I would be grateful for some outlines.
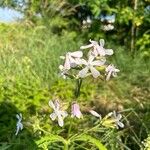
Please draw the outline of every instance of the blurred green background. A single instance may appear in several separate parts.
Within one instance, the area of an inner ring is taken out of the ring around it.
[[[81,90],[80,102],[84,105],[85,109],[95,106],[95,109],[102,114],[106,114],[113,110],[121,111],[126,116],[127,122],[125,131],[123,133],[124,147],[113,148],[113,142],[112,137],[106,142],[110,143],[110,149],[118,150],[126,149],[137,150],[142,147],[142,141],[147,137],[150,132],[150,50],[150,0],[57,0],[1,0],[0,3],[1,8],[7,8],[15,10],[23,14],[23,18],[13,22],[7,23],[0,23],[0,128],[0,150],[10,149],[18,150],[22,149],[29,150],[38,149],[35,143],[36,139],[44,135],[38,131],[38,125],[50,132],[54,128],[50,125],[48,100],[57,96],[65,103],[73,99],[74,81],[60,79],[58,67],[60,63],[59,56],[63,55],[68,51],[78,50],[80,46],[88,44],[90,39],[94,40],[105,39],[106,47],[114,49],[114,54],[110,59],[120,70],[118,77],[108,82],[102,81],[98,79],[87,79],[84,83]],[[16,119],[15,114],[22,112],[25,125],[26,126],[24,130],[16,139],[15,134]],[[57,131],[52,131],[59,134],[60,130],[55,127]],[[51,149],[56,149],[54,144]]]

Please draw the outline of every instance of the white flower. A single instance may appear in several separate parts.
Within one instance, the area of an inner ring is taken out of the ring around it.
[[[68,115],[66,111],[60,110],[60,105],[58,100],[53,101],[55,102],[51,101],[49,101],[49,106],[54,110],[52,114],[50,114],[50,118],[51,118],[53,122],[57,117],[59,126],[61,126],[61,128],[64,124],[63,118],[64,119],[66,116],[67,118],[67,114]]]
[[[80,106],[76,103],[73,103],[71,109],[71,115],[72,113],[71,117],[76,117],[80,119],[81,117],[82,119],[82,114],[80,110]]]
[[[88,111],[94,116],[99,118],[101,121],[101,115],[96,112],[97,111],[92,110]]]
[[[105,70],[107,75],[106,80],[108,81],[110,79],[111,75],[114,77],[115,77],[117,76],[117,72],[120,72],[120,70],[115,68],[114,65],[110,65],[105,69],[107,70]]]
[[[17,135],[19,131],[23,129],[23,125],[21,121],[22,121],[22,114],[20,113],[21,114],[17,114],[16,117],[18,120],[16,126],[17,130],[16,128],[16,132],[15,135]]]
[[[112,55],[113,54],[113,50],[111,49],[105,49],[104,47],[104,43],[105,43],[103,39],[100,39],[100,44],[98,44],[98,42],[91,40],[89,40],[91,44],[85,46],[81,46],[80,49],[83,49],[92,48],[92,51],[90,53],[94,55],[96,58],[98,55],[103,56],[108,55]]]
[[[120,121],[122,117],[122,115],[121,114],[117,114],[116,111],[112,111],[114,112],[112,114],[115,120],[117,130],[120,126],[120,128],[124,128],[124,124]]]
[[[91,73],[94,78],[97,78],[100,74],[100,72],[93,67],[96,66],[100,66],[104,65],[105,61],[106,60],[99,61],[101,60],[97,60],[93,61],[95,57],[91,55],[90,54],[88,61],[87,61],[83,59],[80,60],[80,64],[81,64],[85,65],[85,69],[84,67],[80,72],[79,70],[78,76],[82,78],[86,77],[89,70],[90,70]]]
[[[64,69],[68,70],[72,67],[76,67],[76,66],[78,63],[78,59],[82,57],[83,55],[82,51],[77,51],[73,52],[69,52],[67,53],[65,58]]]

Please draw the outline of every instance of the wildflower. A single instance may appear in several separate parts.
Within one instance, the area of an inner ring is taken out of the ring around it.
[[[101,115],[96,112],[97,111],[92,110],[88,111],[94,116],[99,118],[101,121]]]
[[[120,128],[118,127],[123,128],[124,126],[124,124],[120,121],[122,117],[122,115],[121,114],[117,114],[114,110],[113,112],[111,112],[103,118],[102,125],[106,126],[107,127],[115,128],[115,126],[118,130]]]
[[[76,103],[73,103],[71,109],[71,115],[72,113],[71,117],[73,117],[82,118],[82,114],[80,110],[80,106]]]
[[[16,126],[17,130],[16,128],[16,132],[15,135],[17,135],[19,131],[23,129],[23,125],[21,121],[22,121],[22,114],[20,113],[21,114],[17,114],[16,117],[18,120]]]
[[[117,114],[116,111],[112,111],[114,112],[112,114],[114,119],[115,119],[116,126],[117,130],[120,126],[120,128],[124,128],[124,124],[120,121],[122,117],[122,115],[121,114]]]
[[[83,49],[92,48],[91,54],[93,54],[96,58],[98,55],[103,56],[108,55],[112,55],[113,54],[113,50],[111,49],[105,49],[104,47],[104,43],[105,43],[103,39],[100,39],[100,44],[98,44],[98,42],[91,40],[89,40],[91,44],[85,46],[81,46],[80,49]]]
[[[114,65],[109,65],[106,69],[107,76],[106,78],[107,82],[110,78],[112,74],[113,77],[115,77],[117,76],[117,72],[120,72],[120,70],[115,68]]]
[[[89,72],[91,72],[93,77],[96,78],[100,75],[100,72],[93,67],[96,66],[100,66],[104,65],[105,61],[106,60],[100,60],[102,61],[98,60],[92,61],[94,60],[94,56],[90,55],[88,61],[87,61],[83,59],[80,60],[81,64],[85,65],[87,67],[83,68],[80,72],[79,70],[78,76],[82,78],[86,77],[89,70],[91,71]]]
[[[64,124],[63,118],[64,119],[66,116],[67,118],[67,114],[68,115],[66,111],[60,110],[60,105],[58,100],[53,101],[55,102],[51,101],[49,101],[49,106],[54,110],[52,114],[50,114],[50,118],[51,118],[53,122],[57,117],[59,126],[61,126],[61,128]]]
[[[82,51],[77,51],[75,52],[69,52],[67,53],[65,58],[64,69],[68,70],[72,67],[76,67],[77,63],[77,59],[82,57],[83,55]]]

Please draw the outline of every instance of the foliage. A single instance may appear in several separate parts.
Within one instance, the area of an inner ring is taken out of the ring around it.
[[[133,11],[127,3],[120,1],[118,5],[119,12],[115,7],[110,12],[117,12],[120,17],[118,21],[118,30],[113,34],[104,32],[100,30],[93,31],[94,28],[84,31],[84,35],[74,31],[67,31],[69,25],[67,19],[56,15],[52,21],[46,19],[47,24],[39,20],[38,25],[30,23],[27,18],[25,22],[7,25],[2,23],[0,26],[0,83],[0,124],[1,128],[0,133],[0,149],[37,149],[38,146],[44,149],[62,149],[69,144],[69,149],[97,149],[96,146],[100,148],[104,146],[111,150],[122,149],[139,149],[141,145],[141,141],[147,137],[147,133],[150,131],[149,122],[149,117],[150,113],[149,108],[150,105],[149,100],[149,67],[149,59],[143,59],[143,53],[148,53],[149,37],[147,30],[148,17],[146,24],[143,20],[138,27],[140,31],[136,42],[138,50],[133,60],[128,46],[122,44],[122,40],[128,41],[127,32],[130,22],[133,18],[130,14]],[[93,122],[97,123],[94,117],[89,118],[90,121],[84,120],[75,121],[72,126],[72,131],[68,133],[69,124],[74,121],[70,119],[66,120],[66,126],[62,129],[57,127],[56,124],[50,121],[49,116],[51,111],[48,105],[49,99],[59,97],[64,103],[64,108],[73,97],[72,91],[75,89],[71,81],[64,81],[58,76],[59,56],[64,55],[67,51],[76,49],[85,42],[89,36],[98,40],[104,36],[109,39],[106,47],[112,47],[115,52],[112,62],[117,65],[121,72],[118,78],[105,84],[105,81],[94,80],[90,80],[84,83],[79,100],[83,105],[83,112],[95,105],[94,109],[104,116],[110,111],[115,110],[121,111],[125,117],[124,121],[126,128],[118,132],[109,128],[95,128],[88,132],[88,128],[92,126]],[[21,112],[23,115],[23,121],[25,128],[16,138],[15,134],[16,124],[17,120],[15,114]],[[88,5],[92,7],[92,11],[95,16],[99,13],[99,1],[87,1]],[[105,0],[102,8],[109,9],[107,5],[114,6]],[[30,7],[31,13],[38,9]],[[141,6],[145,8],[145,0]],[[121,8],[122,18],[119,13]],[[127,17],[125,12],[130,13]],[[61,29],[58,34],[57,28]],[[84,130],[85,134],[82,134]],[[62,144],[60,140],[64,142]],[[119,46],[121,42],[121,47]]]
[[[137,39],[137,43],[136,43],[139,48],[140,53],[142,57],[146,60],[148,60],[150,57],[149,44],[150,44],[149,40],[150,42],[150,35],[147,33],[143,34],[143,35],[138,41]]]
[[[148,135],[147,139],[145,139],[143,143],[144,147],[144,150],[149,150],[150,148],[150,136]]]
[[[118,43],[118,44],[125,45],[131,52],[133,56],[139,48],[139,43],[142,39],[143,34],[147,33],[149,29],[150,16],[149,1],[145,0],[133,0],[124,2],[124,0],[117,1],[113,0],[97,0],[93,1],[89,0],[84,1],[82,0],[54,0],[56,1],[50,0],[35,0],[27,1],[23,0],[19,1],[15,0],[9,0],[0,2],[0,6],[5,7],[9,7],[20,11],[25,15],[24,20],[31,23],[36,25],[43,24],[50,27],[54,34],[61,34],[65,30],[70,31],[74,31],[78,34],[82,33],[81,35],[86,41],[91,38],[94,39],[102,38],[109,39]],[[115,23],[110,23],[106,18],[111,15],[115,15]],[[83,23],[89,16],[91,20],[90,25],[85,25],[85,29]],[[113,30],[104,30],[104,26],[109,27],[107,26],[113,24]],[[144,60],[145,57],[149,57],[147,52],[142,53]],[[102,16],[105,18],[104,21],[101,21]]]

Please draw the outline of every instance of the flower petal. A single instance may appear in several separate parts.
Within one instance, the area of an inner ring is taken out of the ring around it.
[[[70,63],[69,58],[66,54],[66,57],[64,65],[64,69],[65,69],[69,70],[70,68]]]
[[[123,123],[119,121],[118,123],[117,121],[117,125],[121,128],[124,128],[124,124]]]
[[[19,113],[18,115],[17,113],[16,117],[19,121],[20,118]]]
[[[89,55],[92,55],[96,57],[98,56],[98,52],[96,48],[95,48],[89,52]]]
[[[113,112],[113,116],[116,120],[117,118],[117,114],[115,110]]]
[[[65,56],[59,56],[61,57],[59,58],[64,60],[65,58]]]
[[[61,128],[64,124],[63,117],[62,119],[61,115],[58,115],[58,123]]]
[[[54,102],[55,108],[57,110],[59,110],[60,106],[59,100],[56,99]]]
[[[105,49],[105,54],[108,55],[113,55],[113,50],[111,49]]]
[[[75,58],[70,57],[69,59],[70,65],[70,67],[74,67],[73,68],[77,66],[77,64]]]
[[[78,119],[82,118],[82,114],[81,111],[77,111],[79,112],[76,114],[76,116]]]
[[[90,39],[89,41],[91,42],[93,46],[99,45],[98,44],[98,42]]]
[[[82,78],[86,77],[87,74],[89,69],[90,68],[87,67],[83,68],[80,72],[79,70],[78,76]]]
[[[20,115],[20,119],[22,120],[22,113],[18,114]]]
[[[98,71],[93,67],[91,65],[90,70],[91,72],[93,77],[96,78],[100,75],[99,71]]]
[[[120,120],[122,117],[122,115],[120,114],[117,115],[117,120]]]
[[[100,56],[105,56],[105,49],[101,46],[97,46],[97,50]]]
[[[56,113],[52,113],[51,115],[50,113],[50,117],[52,120],[53,122],[55,120],[57,116]]]
[[[103,60],[102,61],[98,60],[95,60],[97,61],[93,61],[91,64],[94,66],[100,66],[105,65],[103,64],[107,61]]]
[[[107,82],[110,78],[112,73],[112,72],[111,71],[107,74],[106,79]]]
[[[91,54],[92,55],[89,55],[88,63],[91,64],[95,57],[95,56]]]
[[[80,110],[80,106],[76,103],[75,103],[73,104],[72,105],[71,109],[72,117],[74,117],[81,118],[82,116],[82,114]]]
[[[88,111],[94,116],[100,118],[101,118],[101,115],[96,112],[97,111],[92,110]]]
[[[15,135],[18,135],[19,129],[18,127],[17,127]]]
[[[88,44],[90,45],[82,46],[81,45],[80,49],[87,49],[93,47],[93,44]]]
[[[49,106],[53,109],[55,110],[55,106],[52,100],[49,101]]]
[[[82,59],[78,60],[80,59],[77,59],[79,65],[80,64],[87,65],[88,64],[86,60]]]
[[[83,52],[81,51],[76,51],[69,54],[73,57],[75,57],[79,58],[83,56]]]
[[[60,111],[60,113],[62,116],[64,118],[68,116],[68,113],[65,111]]]
[[[19,123],[19,127],[21,131],[23,128],[23,124],[21,123]]]
[[[78,58],[73,59],[75,60],[75,64],[77,65],[81,65],[82,63],[82,59]]]
[[[63,71],[64,67],[63,65],[59,65],[60,72],[61,71]]]
[[[115,72],[120,72],[120,70],[115,68]]]
[[[105,42],[104,39],[100,39],[100,46],[104,47]]]

